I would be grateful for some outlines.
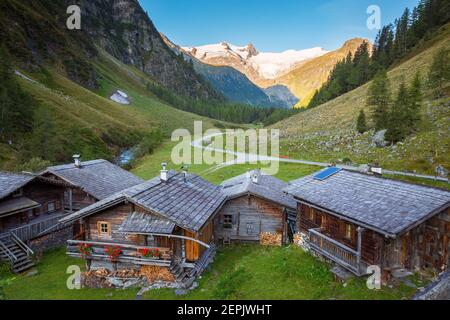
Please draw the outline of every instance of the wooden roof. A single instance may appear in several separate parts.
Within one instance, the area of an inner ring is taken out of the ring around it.
[[[24,196],[20,196],[22,197],[13,198],[0,202],[0,217],[10,215],[18,212],[27,210],[39,207],[41,206],[40,204]]]
[[[255,170],[227,180],[220,185],[223,192],[227,195],[228,199],[233,199],[248,194],[252,194],[259,197],[279,204],[288,208],[295,209],[296,207],[296,202],[293,196],[282,191],[288,186],[288,184],[272,176],[264,175],[258,170]],[[257,183],[253,182],[251,176],[256,174],[257,178]]]
[[[125,220],[119,228],[119,232],[127,233],[144,234],[150,234],[154,233],[159,234],[172,234],[176,224],[164,218],[160,217],[150,214],[142,212],[135,212]]]
[[[389,236],[394,237],[407,231],[424,221],[450,207],[450,192],[446,190],[418,185],[395,180],[382,178],[345,170],[343,170],[321,181],[315,179],[314,174],[291,182],[290,186],[284,190],[296,197],[299,201],[307,203],[329,211],[341,217]]]
[[[215,212],[222,207],[226,197],[218,187],[198,176],[188,173],[185,179],[183,174],[172,171],[169,174],[169,180],[165,182],[158,177],[144,183],[119,192],[71,215],[68,216],[60,221],[64,223],[94,214],[107,208],[120,203],[124,201],[128,201],[159,215],[168,220],[185,229],[196,232],[200,230]]]
[[[44,175],[50,173],[55,175],[75,186],[82,188],[86,192],[99,200],[104,199],[118,192],[139,184],[145,181],[129,172],[105,160],[94,160],[90,161],[82,162],[80,167],[70,164],[50,167],[41,174]]]

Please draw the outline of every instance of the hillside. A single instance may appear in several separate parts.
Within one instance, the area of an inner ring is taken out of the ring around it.
[[[282,149],[282,154],[295,158],[334,161],[346,159],[356,163],[380,162],[383,167],[401,170],[416,170],[420,172],[434,174],[437,166],[441,165],[448,169],[450,168],[450,131],[450,98],[432,99],[427,92],[421,113],[423,120],[417,133],[409,137],[402,143],[384,148],[378,148],[371,144],[374,131],[361,135],[355,131],[356,119],[361,109],[365,109],[366,115],[371,112],[366,105],[367,92],[369,83],[361,87],[313,109],[305,111],[272,126],[281,129]],[[409,55],[409,59],[391,69],[389,74],[390,82],[396,89],[403,78],[409,82],[419,69],[424,77],[431,63],[433,55],[441,48],[450,48],[450,25],[443,26],[434,38],[423,43],[414,52]]]
[[[2,42],[12,58],[13,67],[16,71],[14,78],[25,92],[34,98],[32,106],[32,127],[8,140],[0,141],[0,169],[13,170],[34,156],[56,163],[69,161],[73,154],[80,153],[85,158],[104,158],[112,160],[123,150],[137,145],[146,140],[146,147],[156,142],[149,136],[156,131],[166,135],[176,128],[190,128],[195,120],[204,120],[206,128],[220,123],[173,108],[159,99],[148,88],[148,83],[155,87],[162,86],[181,96],[204,99],[208,98],[223,99],[198,76],[189,64],[175,55],[165,44],[149,19],[136,0],[92,1],[83,1],[83,27],[81,31],[70,31],[65,27],[66,7],[65,1],[38,0],[29,3],[21,0],[9,0],[0,2],[0,22]],[[131,105],[124,106],[108,99],[117,89],[129,94]]]
[[[308,105],[316,90],[320,88],[327,80],[332,70],[336,64],[347,56],[349,52],[354,53],[364,40],[364,39],[357,38],[348,41],[339,49],[303,63],[296,68],[276,80],[276,83],[285,85],[301,100],[295,107],[304,107]]]
[[[191,62],[195,71],[200,75],[217,91],[223,95],[229,100],[232,101],[256,106],[286,108],[292,108],[299,100],[291,93],[287,87],[279,86],[268,91],[261,88],[255,84],[243,73],[231,66],[217,66],[212,64],[204,63],[189,51],[187,51],[170,41],[165,35],[161,35],[166,44],[178,55],[182,54],[185,60]]]

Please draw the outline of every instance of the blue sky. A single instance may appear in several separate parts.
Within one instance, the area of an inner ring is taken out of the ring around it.
[[[368,15],[366,11],[369,5],[378,5],[381,9],[382,25],[389,23],[401,15],[405,7],[413,8],[419,0],[237,0],[139,0],[160,32],[164,33],[175,43],[183,46],[208,44],[227,41],[236,45],[245,45],[252,42],[258,50],[278,52],[290,49],[303,49],[313,47],[321,47],[330,50],[340,47],[346,40],[356,37],[363,37],[373,40],[377,32],[369,30],[366,26]]]

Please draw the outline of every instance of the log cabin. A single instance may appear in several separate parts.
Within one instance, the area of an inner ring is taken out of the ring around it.
[[[297,202],[297,226],[306,246],[314,253],[338,265],[359,276],[366,274],[368,266],[378,266],[385,277],[389,277],[394,270],[405,269],[413,271],[419,269],[430,269],[442,271],[449,267],[450,236],[450,218],[449,214],[450,198],[450,191],[334,168],[329,168],[318,173],[293,181],[285,191],[293,195]]]
[[[288,185],[288,184],[272,176],[262,174],[260,170],[255,170],[228,180],[221,184],[221,188],[223,192],[227,197],[227,201],[215,219],[215,233],[217,240],[222,243],[239,242],[261,242],[261,235],[268,234],[278,235],[274,239],[280,240],[279,245],[289,242],[295,232],[295,222],[296,202],[292,196],[282,192]],[[269,243],[273,245],[276,243]]]
[[[65,214],[64,207],[64,193],[71,189],[73,186],[63,181],[57,181],[43,177],[30,174],[0,172],[0,260],[11,262],[13,272],[20,272],[27,269],[33,265],[30,257],[33,253],[30,243],[42,238],[51,233],[59,231],[58,221]]]
[[[166,171],[165,166],[159,177],[119,192],[73,214],[62,219],[62,223],[80,222],[84,230],[84,238],[69,241],[68,254],[77,257],[84,257],[80,249],[84,245],[92,250],[87,257],[88,269],[104,268],[110,270],[120,269],[129,270],[138,270],[143,266],[158,266],[168,268],[177,276],[177,280],[182,282],[187,279],[191,279],[209,263],[215,251],[213,231],[214,230],[213,219],[222,206],[226,198],[218,187],[195,175],[186,172]],[[116,247],[120,248],[121,254],[115,259],[104,251]]]
[[[48,168],[40,175],[44,177],[66,182],[76,187],[70,194],[70,191],[65,194],[66,202],[70,207],[65,208],[70,211],[77,211],[127,188],[143,183],[145,181],[114,164],[102,159],[82,162],[79,155],[73,155],[74,162],[69,164],[54,166]]]

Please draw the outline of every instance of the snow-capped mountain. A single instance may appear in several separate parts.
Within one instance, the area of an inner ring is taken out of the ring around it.
[[[239,70],[254,78],[257,77],[261,80],[272,80],[277,78],[288,72],[300,64],[328,53],[329,52],[320,47],[303,50],[288,50],[280,53],[266,52],[258,52],[256,48],[251,44],[244,47],[236,46],[223,41],[222,43],[195,47],[185,47],[182,49],[204,62],[221,66],[226,65],[234,67]],[[254,81],[257,83],[260,81]]]

